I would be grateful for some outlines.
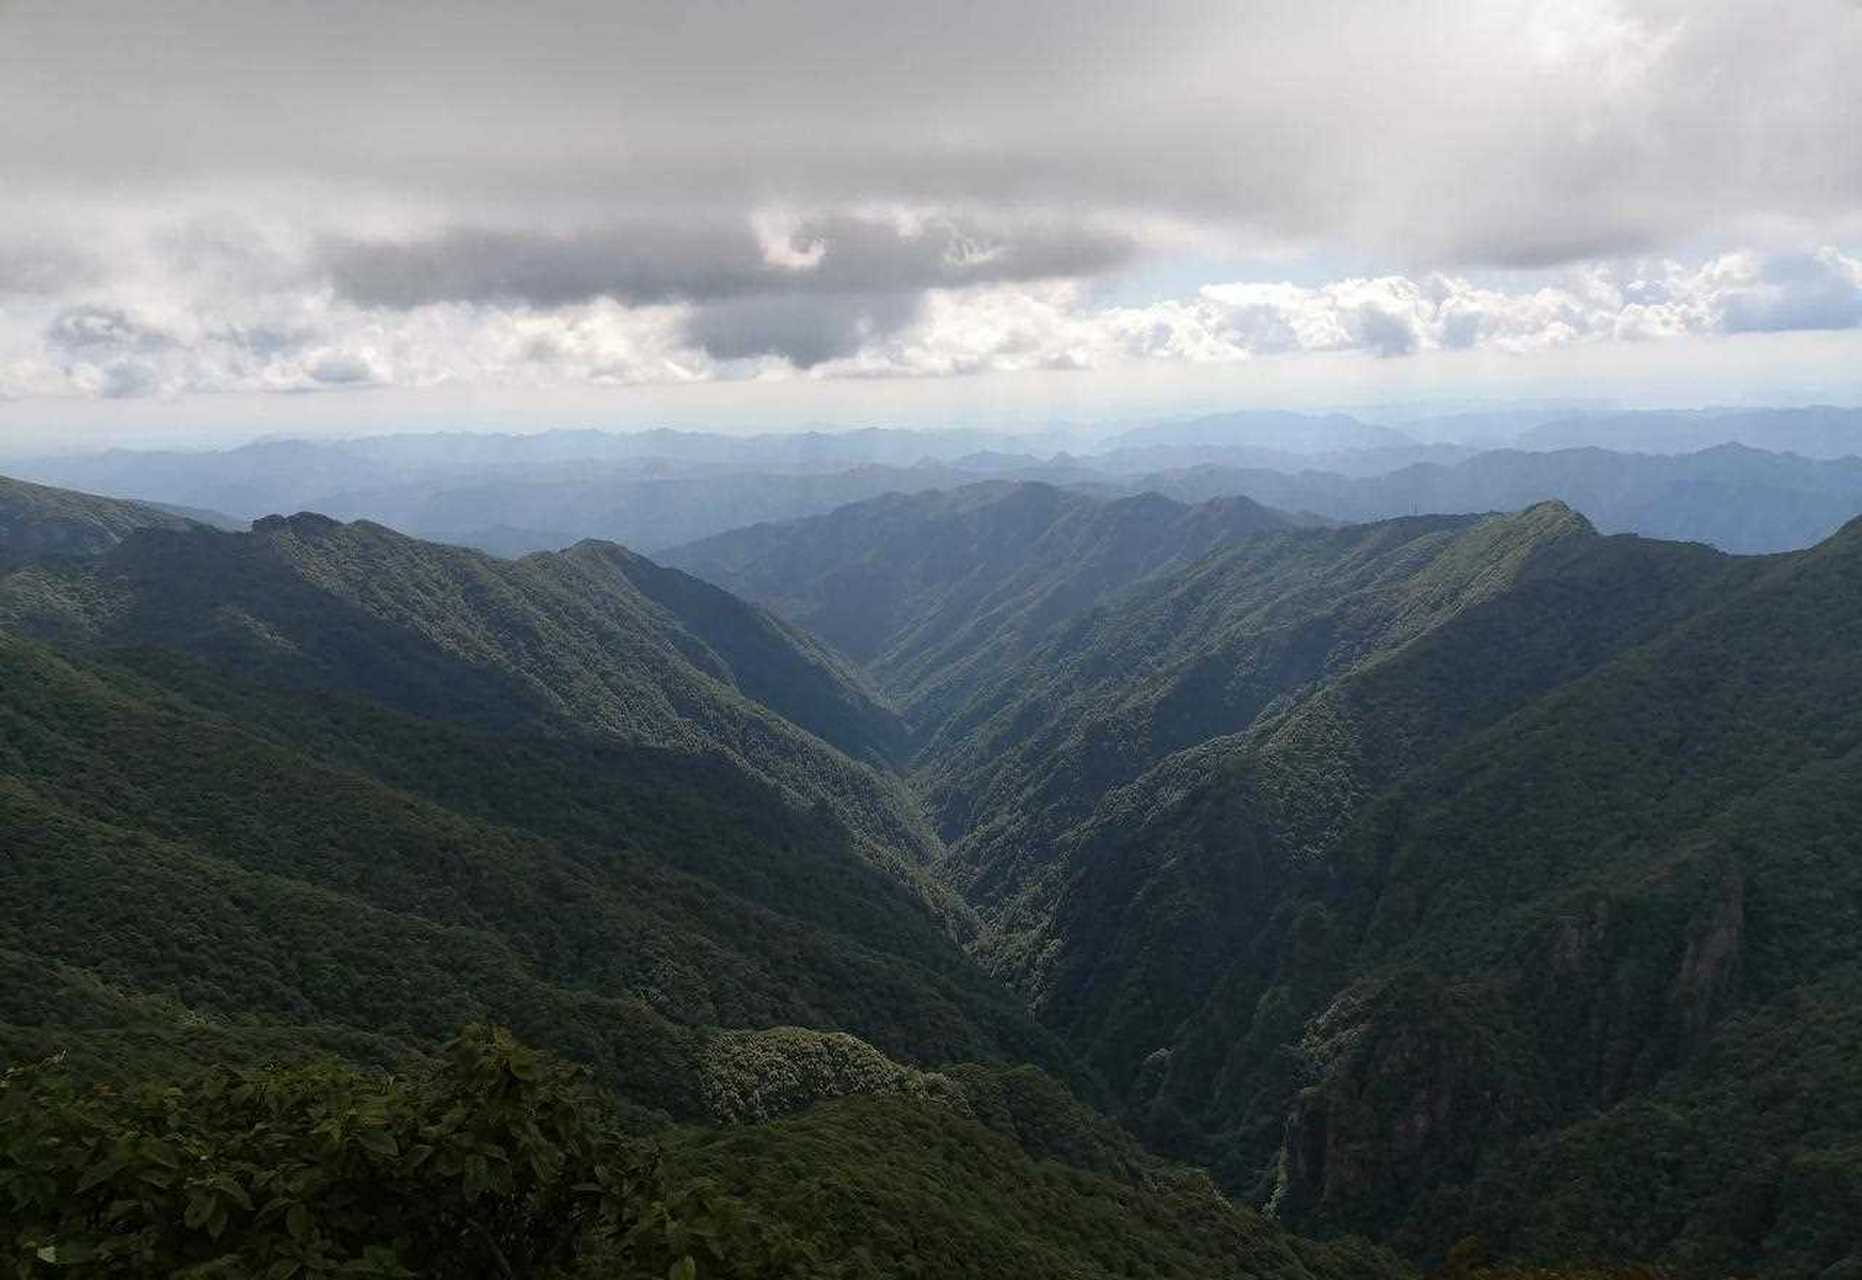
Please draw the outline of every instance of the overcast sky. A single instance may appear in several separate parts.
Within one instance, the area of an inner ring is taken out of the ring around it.
[[[832,421],[1076,417],[1193,405],[1603,393],[1630,401],[1862,399],[1862,5],[1855,0],[1238,0],[1192,3],[669,0],[665,3],[92,3],[0,0],[0,430],[7,443],[142,433],[383,425]]]

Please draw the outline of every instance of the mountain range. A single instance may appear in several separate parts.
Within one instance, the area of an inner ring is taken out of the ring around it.
[[[1862,1264],[1862,858],[1862,521],[1850,520],[1810,548],[1762,556],[1600,530],[1573,502],[1353,520],[1304,505],[997,478],[749,526],[646,557],[599,540],[506,560],[324,515],[265,516],[238,533],[169,510],[23,485],[0,486],[0,966],[0,1060],[58,1053],[84,1079],[184,1079],[207,1063],[299,1062],[329,1053],[372,1069],[427,1060],[460,1024],[490,1020],[586,1067],[685,1177],[716,1179],[864,1274],[1231,1275],[1396,1276],[1485,1256],[1534,1264],[1651,1263],[1684,1275],[1838,1276]]]
[[[1549,410],[1425,418],[1394,427],[1346,415],[1251,411],[1112,428],[1055,428],[1037,432],[881,429],[740,436],[688,431],[555,431],[526,436],[410,434],[337,441],[267,440],[223,451],[137,451],[11,460],[10,472],[43,484],[185,507],[185,514],[237,528],[263,515],[310,510],[342,520],[367,519],[424,538],[515,556],[596,537],[651,555],[751,524],[815,515],[886,494],[945,490],[983,481],[1050,483],[1105,497],[1157,492],[1189,503],[1229,495],[1338,520],[1513,510],[1549,497],[1565,501],[1606,531],[1698,541],[1741,553],[1800,549],[1824,538],[1862,506],[1862,410],[1814,408],[1676,413]]]
[[[1515,516],[1425,516],[1324,528],[1271,527],[1144,573],[1105,574],[1095,601],[1070,554],[1038,561],[1069,602],[1034,629],[1014,610],[974,647],[1001,656],[958,700],[913,680],[921,620],[875,609],[855,652],[913,725],[912,776],[949,847],[939,869],[985,922],[972,951],[1097,1070],[1138,1133],[1307,1230],[1359,1230],[1432,1258],[1469,1233],[1521,1256],[1648,1258],[1710,1273],[1832,1265],[1854,1247],[1851,1193],[1804,1182],[1843,1164],[1858,1117],[1833,1105],[1862,1056],[1853,1003],[1855,876],[1862,523],[1852,521],[1811,551],[1742,558],[1697,545],[1602,534],[1567,505],[1543,502]],[[919,497],[736,533],[673,554],[798,618],[834,619],[852,594],[832,551],[876,579],[917,582],[932,548],[975,546],[971,511]],[[1196,509],[1157,502],[1160,531]]]

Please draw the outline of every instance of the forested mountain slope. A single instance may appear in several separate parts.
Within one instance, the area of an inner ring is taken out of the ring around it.
[[[196,523],[177,512],[148,503],[107,498],[28,483],[0,476],[0,571],[43,557],[89,556],[105,550],[135,530],[145,528],[186,529]]]
[[[492,1020],[583,1063],[619,1100],[625,1141],[653,1132],[667,1171],[666,1249],[694,1252],[721,1179],[734,1204],[823,1260],[806,1275],[962,1277],[983,1266],[1038,1274],[1349,1278],[1404,1275],[1394,1258],[1359,1244],[1316,1246],[1221,1198],[1200,1175],[1164,1166],[1068,1094],[1059,1076],[1091,1096],[1097,1085],[951,938],[963,925],[916,865],[934,846],[885,780],[770,709],[781,706],[878,759],[887,718],[831,658],[754,608],[606,545],[511,564],[305,515],[262,522],[253,534],[141,531],[94,558],[33,563],[0,577],[0,1069],[59,1053],[55,1066],[0,1077],[0,1182],[8,1260],[28,1276],[96,1261],[98,1244],[227,1266],[312,1246],[339,1259],[334,1215],[346,1213],[359,1264],[417,1258],[420,1214],[448,1241],[458,1168],[413,1164],[434,1123],[392,1137],[393,1110],[461,1023]],[[487,1231],[553,1206],[468,1167],[546,1141],[510,1107],[541,1069],[526,1058],[498,1069],[470,1116],[506,1145],[466,1159],[464,1198]],[[297,1140],[317,1154],[293,1173],[289,1224],[254,1178]],[[393,1078],[271,1068],[322,1053],[399,1071]],[[23,1094],[48,1072],[113,1083],[109,1091]],[[159,1165],[127,1210],[112,1186],[144,1155]],[[751,1258],[716,1269],[708,1252],[699,1276],[800,1274]],[[119,1153],[102,1173],[70,1165],[82,1141]],[[359,1217],[352,1184],[370,1160],[381,1180]],[[236,1086],[198,1071],[228,1064],[268,1065]],[[506,1245],[579,1227],[540,1220]],[[531,1166],[547,1181],[562,1147]],[[233,1153],[269,1143],[260,1166]]]
[[[900,740],[896,718],[835,658],[779,621],[707,585],[660,568],[612,544],[591,543],[514,562],[410,539],[375,525],[345,525],[309,514],[260,520],[249,535],[200,530],[140,533],[92,561],[26,567],[0,581],[0,627],[83,649],[155,644],[195,655],[223,670],[291,688],[344,690],[414,714],[494,727],[601,733],[631,742],[691,750],[720,750],[795,796],[828,801],[875,845],[922,857],[931,846],[898,787],[849,757],[884,760]]]
[[[1853,1017],[1862,880],[1856,751],[1862,744],[1862,524],[1803,554],[1741,560],[1693,546],[1598,536],[1567,509],[1547,504],[1512,518],[1416,520],[1251,539],[1149,583],[1065,629],[950,722],[925,767],[953,853],[947,872],[989,922],[981,951],[1108,1080],[1144,1132],[1309,1227],[1366,1229],[1430,1256],[1471,1230],[1524,1257],[1658,1257],[1704,1274],[1772,1267],[1777,1275],[1814,1273],[1862,1248],[1854,1180],[1862,1117],[1850,1107],[1862,1027]]]
[[[850,1030],[908,1061],[1007,1058],[1061,1064],[1061,1053],[965,960],[913,887],[875,868],[828,809],[789,801],[728,757],[569,736],[487,731],[419,719],[357,699],[266,691],[162,650],[138,649],[101,664],[67,659],[29,641],[1,638],[0,842],[7,850],[4,905],[8,1037],[15,1047],[69,1045],[72,1022],[102,1060],[139,1038],[193,1040],[178,1029],[196,1023],[213,1041],[290,1040],[391,1049],[430,1040],[473,1018],[497,1018],[535,1040],[607,1067],[611,1082],[674,1114],[701,1114],[698,1028],[791,1025]]]
[[[994,482],[923,494],[891,494],[803,520],[752,526],[669,551],[668,561],[777,611],[859,662],[920,730],[934,728],[980,685],[1021,657],[1053,628],[1139,579],[1168,565],[1190,562],[1225,541],[1306,523],[1242,498],[1217,499],[1192,508],[1151,494],[1111,500],[1036,483]]]

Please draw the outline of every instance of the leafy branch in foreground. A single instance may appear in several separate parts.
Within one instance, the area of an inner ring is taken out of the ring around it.
[[[152,1274],[191,1276],[549,1276],[588,1271],[625,1277],[788,1276],[819,1273],[804,1246],[703,1183],[669,1186],[656,1145],[626,1136],[606,1098],[586,1084],[578,1070],[519,1044],[504,1030],[473,1026],[413,1075],[373,1074],[332,1063],[288,1069],[216,1070],[184,1083],[80,1089],[55,1060],[0,1075],[0,1214],[9,1224],[12,1270],[18,1277]]]

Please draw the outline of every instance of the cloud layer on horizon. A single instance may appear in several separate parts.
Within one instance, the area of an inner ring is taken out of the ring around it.
[[[1831,247],[1774,254],[1731,252],[1689,264],[1666,259],[1579,264],[1508,285],[1447,273],[1350,277],[1321,283],[1227,282],[1144,305],[1106,305],[1074,265],[1126,252],[1116,239],[1076,235],[1071,257],[1042,256],[973,228],[844,219],[773,237],[746,230],[747,247],[695,287],[685,269],[662,274],[618,241],[516,240],[296,247],[197,234],[186,270],[163,245],[142,258],[143,271],[99,285],[0,290],[0,398],[173,396],[214,391],[330,391],[375,386],[649,386],[707,380],[930,377],[1037,370],[1114,369],[1139,362],[1204,365],[1335,352],[1398,359],[1423,351],[1483,351],[1518,357],[1581,345],[1862,326],[1862,260]],[[850,266],[840,260],[851,227]]]

